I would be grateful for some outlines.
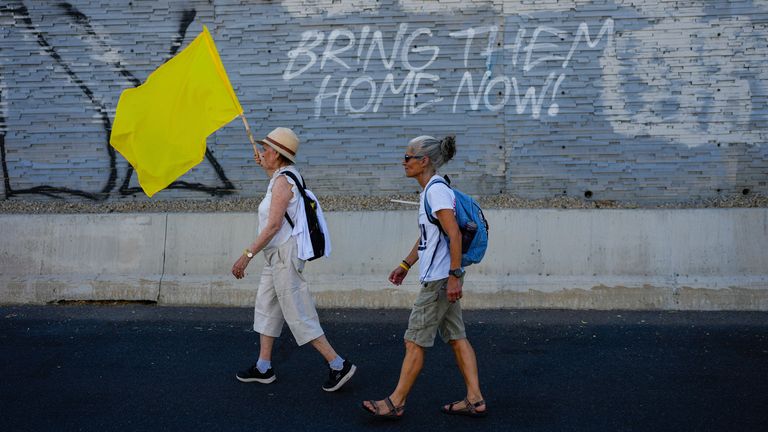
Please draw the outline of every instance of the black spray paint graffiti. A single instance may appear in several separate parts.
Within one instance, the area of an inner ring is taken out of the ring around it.
[[[220,196],[234,193],[234,186],[228,179],[223,169],[214,156],[210,149],[206,148],[205,156],[212,166],[220,180],[224,183],[224,187],[212,187],[197,183],[193,183],[182,181],[176,181],[167,187],[173,189],[189,189],[206,192],[212,195]],[[188,10],[183,12],[182,18],[177,36],[171,46],[169,56],[165,59],[164,63],[171,59],[178,51],[182,45],[184,39],[189,26],[194,20],[196,16],[196,10]],[[136,187],[128,187],[134,170],[129,164],[123,183],[120,188],[121,195],[127,195],[141,192],[141,189]],[[140,85],[140,81],[135,78],[129,71],[124,72],[136,81],[134,84],[136,86]],[[122,72],[122,66],[119,66]]]
[[[4,13],[11,13],[15,20],[20,20],[22,25],[32,34],[36,37],[37,42],[45,52],[59,64],[73,81],[97,108],[105,130],[111,130],[111,123],[107,115],[106,107],[97,99],[93,93],[62,59],[54,47],[47,42],[43,34],[38,31],[34,25],[26,7],[22,4],[15,8],[7,7],[0,9]],[[55,193],[66,193],[95,200],[106,198],[115,185],[117,174],[114,149],[107,143],[110,161],[110,175],[105,185],[99,193],[95,193],[72,189],[47,186],[37,186],[32,188],[15,190],[11,189],[9,179],[6,183],[6,198],[14,195],[27,194],[41,194],[56,197]],[[6,164],[4,164],[4,177],[9,178]],[[5,143],[3,139],[3,154],[5,154]]]
[[[6,159],[5,129],[0,127],[0,161],[2,165],[6,199],[16,195],[29,194],[39,194],[61,199],[60,194],[68,194],[94,200],[106,200],[116,186],[117,174],[116,152],[109,143],[109,137],[111,133],[111,121],[106,107],[60,56],[54,47],[49,44],[44,35],[36,28],[26,7],[22,2],[16,6],[0,6],[0,13],[14,17],[15,25],[19,24],[36,37],[38,43],[43,49],[66,73],[97,109],[107,138],[105,143],[109,159],[110,173],[105,185],[97,193],[74,189],[44,185],[25,189],[12,189],[10,181],[10,177]],[[199,183],[180,181],[173,182],[168,188],[175,189],[186,189],[204,192],[217,196],[232,194],[235,188],[210,150],[206,148],[206,158],[214,169],[223,186],[210,186]],[[60,3],[59,5],[68,17],[83,28],[87,35],[97,42],[102,49],[109,50],[109,46],[100,38],[91,25],[89,18],[69,3]],[[189,26],[195,20],[196,10],[185,10],[182,16],[177,37],[173,41],[167,60],[174,56],[181,46]],[[122,195],[129,195],[141,192],[140,188],[128,187],[134,171],[130,164],[125,173],[123,181],[118,191]],[[117,60],[110,64],[135,86],[139,86],[141,82]],[[0,126],[7,124],[0,110]],[[0,103],[2,100],[2,89],[0,85]]]

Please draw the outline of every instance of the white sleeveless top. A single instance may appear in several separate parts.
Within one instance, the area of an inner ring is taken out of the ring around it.
[[[266,194],[258,207],[259,227],[259,234],[266,225],[267,225],[270,211],[272,195],[272,190],[275,180],[285,171],[289,170],[293,173],[300,179],[302,178],[294,166],[290,165],[276,170],[269,182]],[[283,215],[280,229],[267,245],[265,248],[271,248],[279,246],[291,238],[292,228]],[[290,177],[283,175],[292,187],[293,196],[289,202],[287,212],[294,223],[296,223],[300,200],[299,201],[300,193],[295,183]]]

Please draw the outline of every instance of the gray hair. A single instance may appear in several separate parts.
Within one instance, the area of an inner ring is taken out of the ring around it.
[[[441,140],[439,140],[431,136],[424,135],[415,138],[410,141],[407,147],[419,156],[427,156],[436,170],[443,165],[452,159],[456,151],[455,136],[447,136]]]

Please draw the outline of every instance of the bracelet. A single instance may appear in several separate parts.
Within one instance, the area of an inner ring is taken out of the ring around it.
[[[409,271],[411,267],[406,260],[403,260],[400,264],[400,268],[401,266],[404,270]]]

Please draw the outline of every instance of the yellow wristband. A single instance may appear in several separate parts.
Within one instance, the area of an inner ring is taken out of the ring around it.
[[[400,265],[404,270],[409,271],[411,267],[403,260],[399,265]]]

